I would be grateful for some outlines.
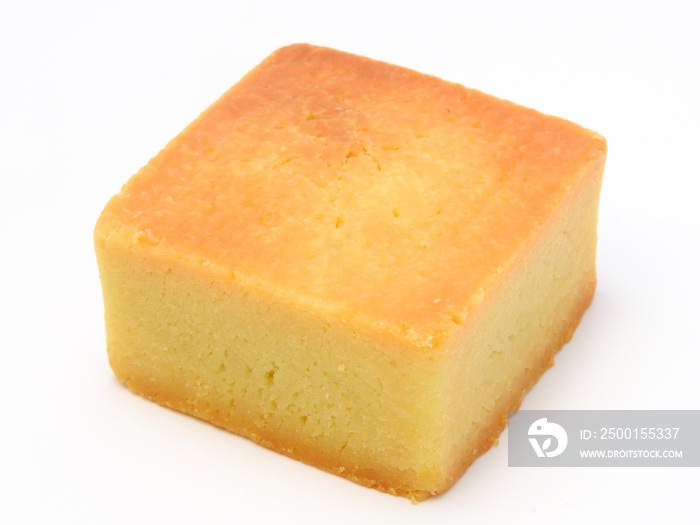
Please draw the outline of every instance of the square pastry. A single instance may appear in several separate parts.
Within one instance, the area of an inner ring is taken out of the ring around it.
[[[573,123],[408,69],[321,47],[294,44],[276,51],[205,111],[124,185],[106,206],[97,223],[94,239],[103,290],[109,362],[117,377],[133,391],[153,401],[213,423],[281,453],[366,486],[419,501],[448,490],[475,459],[491,447],[527,391],[552,364],[554,355],[570,338],[594,294],[597,210],[606,150],[604,138]]]

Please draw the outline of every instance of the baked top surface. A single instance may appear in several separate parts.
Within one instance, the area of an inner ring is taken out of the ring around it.
[[[417,72],[322,47],[295,45],[278,50],[219,99],[130,180],[108,204],[98,224],[98,231],[142,232],[165,252],[225,269],[249,284],[262,283],[289,298],[302,298],[320,308],[402,334],[420,344],[430,345],[465,319],[501,273],[508,270],[566,196],[605,154],[605,139],[574,124]]]

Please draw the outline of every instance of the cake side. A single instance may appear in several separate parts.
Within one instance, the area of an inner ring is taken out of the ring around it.
[[[604,154],[590,168],[586,176],[546,224],[529,249],[508,268],[503,268],[498,281],[483,298],[479,309],[452,342],[449,368],[451,376],[447,399],[450,428],[446,432],[452,439],[452,464],[454,468],[451,479],[456,481],[474,460],[489,449],[506,426],[509,411],[518,409],[524,397],[545,371],[554,364],[554,356],[570,339],[593,298],[596,285],[596,259],[598,207],[605,159]]]
[[[394,494],[422,500],[442,485],[449,468],[443,419],[445,386],[448,375],[440,352],[418,352],[404,341],[382,333],[371,332],[335,316],[319,316],[262,290],[252,290],[227,270],[162,251],[146,239],[135,245],[127,234],[104,236],[97,234],[96,245],[105,302],[107,345],[110,364],[117,378],[135,392],[151,400],[220,426],[276,451],[361,484]]]

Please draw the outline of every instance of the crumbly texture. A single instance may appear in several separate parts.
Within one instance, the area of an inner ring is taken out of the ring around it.
[[[134,176],[107,205],[95,228],[95,244],[103,289],[109,361],[118,378],[144,397],[219,425],[280,452],[362,484],[418,501],[447,490],[479,455],[489,449],[505,425],[508,409],[515,409],[572,333],[594,294],[597,202],[605,158],[605,139],[574,124],[417,72],[322,47],[294,45],[276,51],[217,101]]]

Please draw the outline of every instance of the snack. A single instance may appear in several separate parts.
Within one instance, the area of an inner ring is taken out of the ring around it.
[[[223,427],[279,452],[367,486],[418,501],[447,490],[478,456],[489,449],[505,426],[508,413],[553,362],[553,356],[571,336],[594,293],[597,208],[606,147],[603,137],[574,124],[417,72],[322,47],[295,44],[275,52],[212,105],[127,182],[101,213],[95,231],[95,245],[104,295],[108,358],[116,376],[135,392],[151,400]]]

